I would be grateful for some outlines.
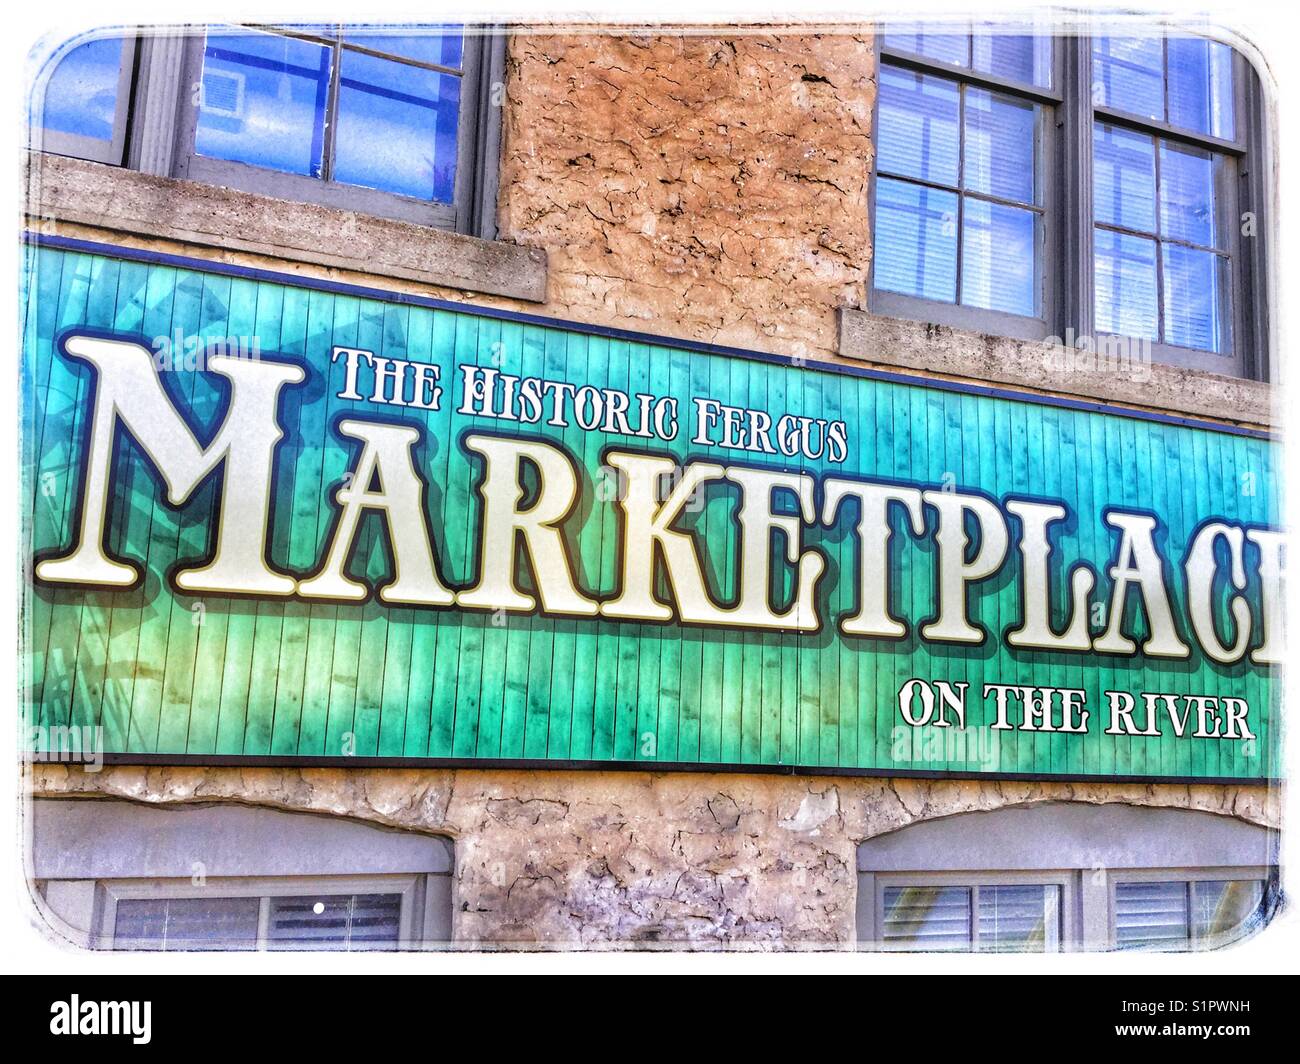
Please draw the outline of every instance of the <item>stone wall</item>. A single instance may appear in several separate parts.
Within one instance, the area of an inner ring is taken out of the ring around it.
[[[293,810],[347,815],[382,825],[452,836],[456,841],[454,940],[464,947],[561,948],[659,947],[827,949],[848,946],[855,939],[856,843],[925,819],[1033,802],[1068,800],[1201,810],[1271,826],[1278,824],[1279,796],[1263,787],[1243,787],[899,780],[738,774],[457,770],[156,768],[116,766],[95,774],[64,766],[37,765],[33,785],[41,795],[103,795],[154,803],[232,800]]]
[[[868,195],[874,90],[870,39],[862,35],[799,36],[774,33],[656,37],[516,35],[510,41],[500,200],[501,238],[547,251],[547,300],[541,307],[433,289],[398,272],[382,279],[383,286],[797,356],[835,357],[838,306],[861,306],[870,254]],[[853,942],[856,883],[853,849],[858,841],[924,819],[1027,802],[1068,799],[1206,810],[1276,826],[1278,795],[1256,787],[885,780],[774,775],[113,767],[97,774],[39,765],[30,783],[38,795],[99,794],[157,803],[228,800],[348,816],[418,831],[445,833],[457,839],[456,939],[460,944],[565,947],[688,945],[704,948],[835,948]],[[345,267],[293,262],[291,247],[272,259],[209,239],[197,254],[358,283],[376,282]],[[131,233],[90,231],[61,221],[59,232],[193,254],[197,248]]]
[[[793,36],[729,34],[672,37],[552,36],[520,34],[511,38],[503,138],[500,221],[501,238],[546,247],[549,257],[548,314],[793,355],[828,355],[837,349],[835,307],[861,301],[869,259],[868,192],[874,83],[870,38],[860,35]]]

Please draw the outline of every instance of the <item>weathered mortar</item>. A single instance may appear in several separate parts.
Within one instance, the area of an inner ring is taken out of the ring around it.
[[[1083,784],[954,780],[934,781],[726,774],[536,771],[337,769],[250,769],[111,766],[98,773],[57,765],[36,765],[32,784],[38,794],[111,796],[160,804],[223,800],[350,816],[393,827],[447,834],[456,839],[455,940],[462,946],[601,948],[660,944],[703,948],[840,948],[854,942],[856,842],[934,817],[1041,801],[1068,800],[1191,809],[1236,816],[1258,824],[1277,825],[1280,796],[1264,787]]]
[[[837,347],[835,307],[860,302],[870,253],[867,201],[873,92],[871,38],[862,35],[548,36],[522,34],[511,36],[501,178],[501,238],[546,247],[550,255],[548,313],[791,355],[833,353]]]

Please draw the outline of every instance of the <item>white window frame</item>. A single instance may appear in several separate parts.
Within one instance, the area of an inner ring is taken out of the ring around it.
[[[415,948],[422,944],[413,940],[416,904],[421,891],[427,896],[427,876],[394,874],[376,876],[266,877],[212,878],[199,885],[191,881],[171,879],[99,881],[103,896],[96,938],[99,948],[123,950],[142,949],[136,940],[120,941],[115,934],[118,903],[123,900],[173,900],[243,898],[260,898],[256,951],[267,951],[271,899],[275,897],[299,897],[321,895],[395,894],[401,897],[398,939],[398,950]],[[421,920],[421,926],[428,927],[428,922]]]

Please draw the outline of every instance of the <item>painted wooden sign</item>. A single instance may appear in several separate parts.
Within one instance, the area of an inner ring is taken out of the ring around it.
[[[28,248],[23,431],[29,577],[23,622],[24,705],[31,749],[50,756],[74,732],[112,758],[157,762],[495,763],[1019,776],[1251,779],[1275,777],[1282,565],[1277,445],[1261,435],[1101,407],[780,359],[64,240]]]

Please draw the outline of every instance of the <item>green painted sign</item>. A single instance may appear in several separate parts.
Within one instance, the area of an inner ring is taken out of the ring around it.
[[[23,384],[28,583],[23,621],[23,696],[30,749],[51,757],[75,734],[112,757],[160,763],[188,760],[587,763],[644,767],[748,766],[777,770],[1225,779],[1276,777],[1282,554],[1277,444],[1262,436],[1098,407],[820,366],[68,241],[28,248]]]

